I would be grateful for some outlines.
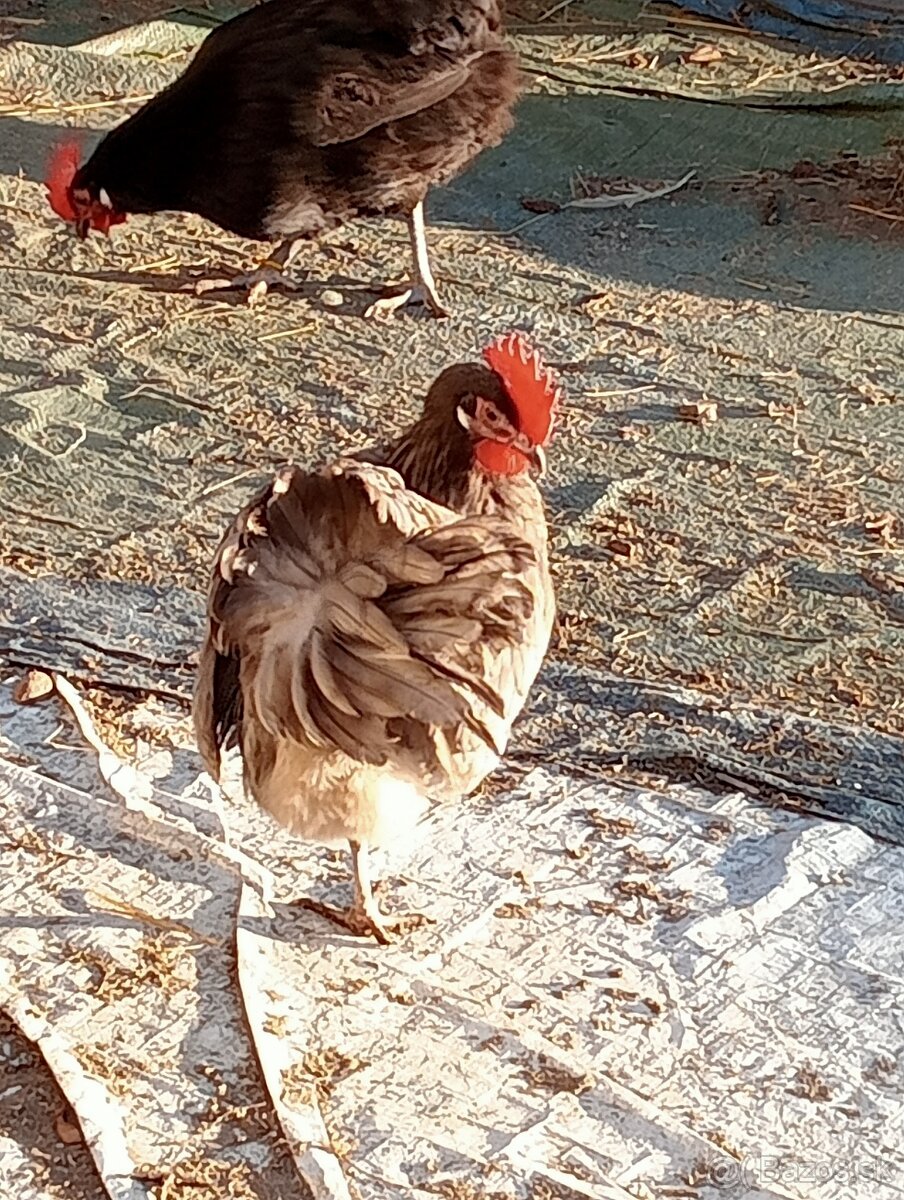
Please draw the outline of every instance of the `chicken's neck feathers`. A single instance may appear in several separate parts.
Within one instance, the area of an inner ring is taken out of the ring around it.
[[[399,472],[409,489],[458,512],[476,515],[506,513],[516,519],[528,510],[541,509],[539,493],[533,481],[527,475],[510,477],[489,474],[475,462],[471,440],[457,426],[450,430],[448,422],[439,422],[426,415],[408,429],[389,449],[384,464]]]

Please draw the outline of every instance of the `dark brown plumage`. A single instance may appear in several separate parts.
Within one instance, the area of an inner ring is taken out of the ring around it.
[[[511,109],[519,90],[516,58],[502,41],[498,0],[268,0],[211,32],[182,76],[103,139],[68,185],[56,179],[50,195],[55,209],[85,233],[91,227],[106,231],[125,214],[178,210],[194,212],[243,237],[281,242],[275,261],[284,266],[302,242],[355,217],[398,214],[408,218],[416,261],[412,288],[436,311],[440,311],[424,243],[422,204],[429,187],[447,182],[483,149],[498,143],[511,125]]]
[[[208,626],[195,697],[196,732],[202,755],[216,777],[224,748],[240,746],[248,792],[290,830],[316,841],[349,840],[357,879],[353,927],[387,937],[369,885],[365,848],[395,840],[417,820],[431,799],[470,793],[496,764],[546,652],[554,613],[542,500],[529,471],[543,444],[524,433],[527,426],[548,441],[551,421],[531,424],[531,406],[549,413],[559,392],[521,341],[509,338],[497,371],[475,363],[444,371],[429,393],[423,418],[396,443],[388,457],[395,467],[345,459],[317,475],[288,467],[239,515],[218,551],[209,595]],[[522,369],[505,380],[505,363],[514,356]]]

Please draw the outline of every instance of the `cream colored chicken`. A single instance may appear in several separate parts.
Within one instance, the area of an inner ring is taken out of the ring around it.
[[[390,930],[373,897],[367,849],[388,844],[408,833],[433,801],[468,794],[497,764],[547,650],[554,614],[543,503],[533,476],[541,471],[560,393],[554,378],[521,335],[512,334],[484,350],[484,362],[456,365],[443,372],[428,392],[422,418],[391,447],[384,466],[345,459],[315,474],[287,467],[238,517],[219,548],[210,589],[208,623],[194,702],[198,744],[212,774],[218,776],[223,749],[239,745],[248,792],[286,828],[311,841],[351,844],[355,898],[348,912],[328,912],[350,928],[388,942]]]

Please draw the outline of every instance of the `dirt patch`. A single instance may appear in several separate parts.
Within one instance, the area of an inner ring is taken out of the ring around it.
[[[825,226],[843,237],[904,240],[904,137],[889,140],[884,152],[878,155],[861,155],[855,150],[846,150],[825,164],[804,159],[785,171],[768,170],[730,181],[712,181],[706,185],[707,191],[737,202],[753,204],[764,226],[788,222]]]
[[[97,1175],[89,1150],[72,1124],[66,1101],[37,1048],[22,1035],[14,1023],[4,1014],[0,1014],[0,1137],[6,1146],[17,1143],[22,1160],[19,1169],[3,1176],[7,1184],[15,1181],[22,1193],[32,1189],[47,1200],[102,1200],[106,1194]]]
[[[135,949],[134,962],[126,964],[120,961],[105,949],[83,946],[71,946],[68,956],[73,965],[86,967],[91,975],[85,989],[103,1004],[114,1004],[119,1000],[141,994],[147,987],[159,990],[165,997],[171,997],[194,984],[194,963],[187,951],[188,939],[171,934],[144,936]]]
[[[762,225],[772,226],[790,222],[826,226],[839,235],[851,238],[889,238],[904,241],[904,138],[890,138],[881,154],[867,155],[850,148],[822,163],[803,158],[785,170],[767,169],[729,177],[690,182],[672,194],[675,200],[684,199],[697,204],[701,192],[709,199],[754,206]],[[633,208],[637,196],[657,194],[675,181],[577,172],[571,178],[569,188],[572,201],[599,200],[605,208]],[[525,211],[539,216],[561,211],[564,202],[549,197],[525,195],[520,202]],[[719,419],[717,410],[710,419]],[[694,419],[689,409],[686,419]],[[636,431],[628,436],[641,436]]]

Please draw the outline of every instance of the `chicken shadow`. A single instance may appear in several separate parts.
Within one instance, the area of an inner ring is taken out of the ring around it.
[[[788,583],[796,590],[846,599],[865,600],[881,612],[890,623],[904,626],[904,588],[899,584],[890,584],[865,572],[858,573],[825,571],[801,564],[788,575]]]
[[[278,296],[289,301],[305,301],[317,309],[339,317],[350,316],[361,317],[380,291],[360,279],[336,273],[316,277],[299,262],[290,268],[285,283],[277,282],[268,289],[268,300],[272,305],[272,296]],[[129,286],[145,292],[184,296],[194,299],[199,306],[226,305],[239,309],[247,306],[247,291],[242,288],[227,288],[198,292],[196,286],[212,278],[226,278],[230,273],[223,269],[200,272],[197,268],[181,268],[161,275],[150,271],[94,270],[72,270],[73,277],[104,283],[112,283]]]

